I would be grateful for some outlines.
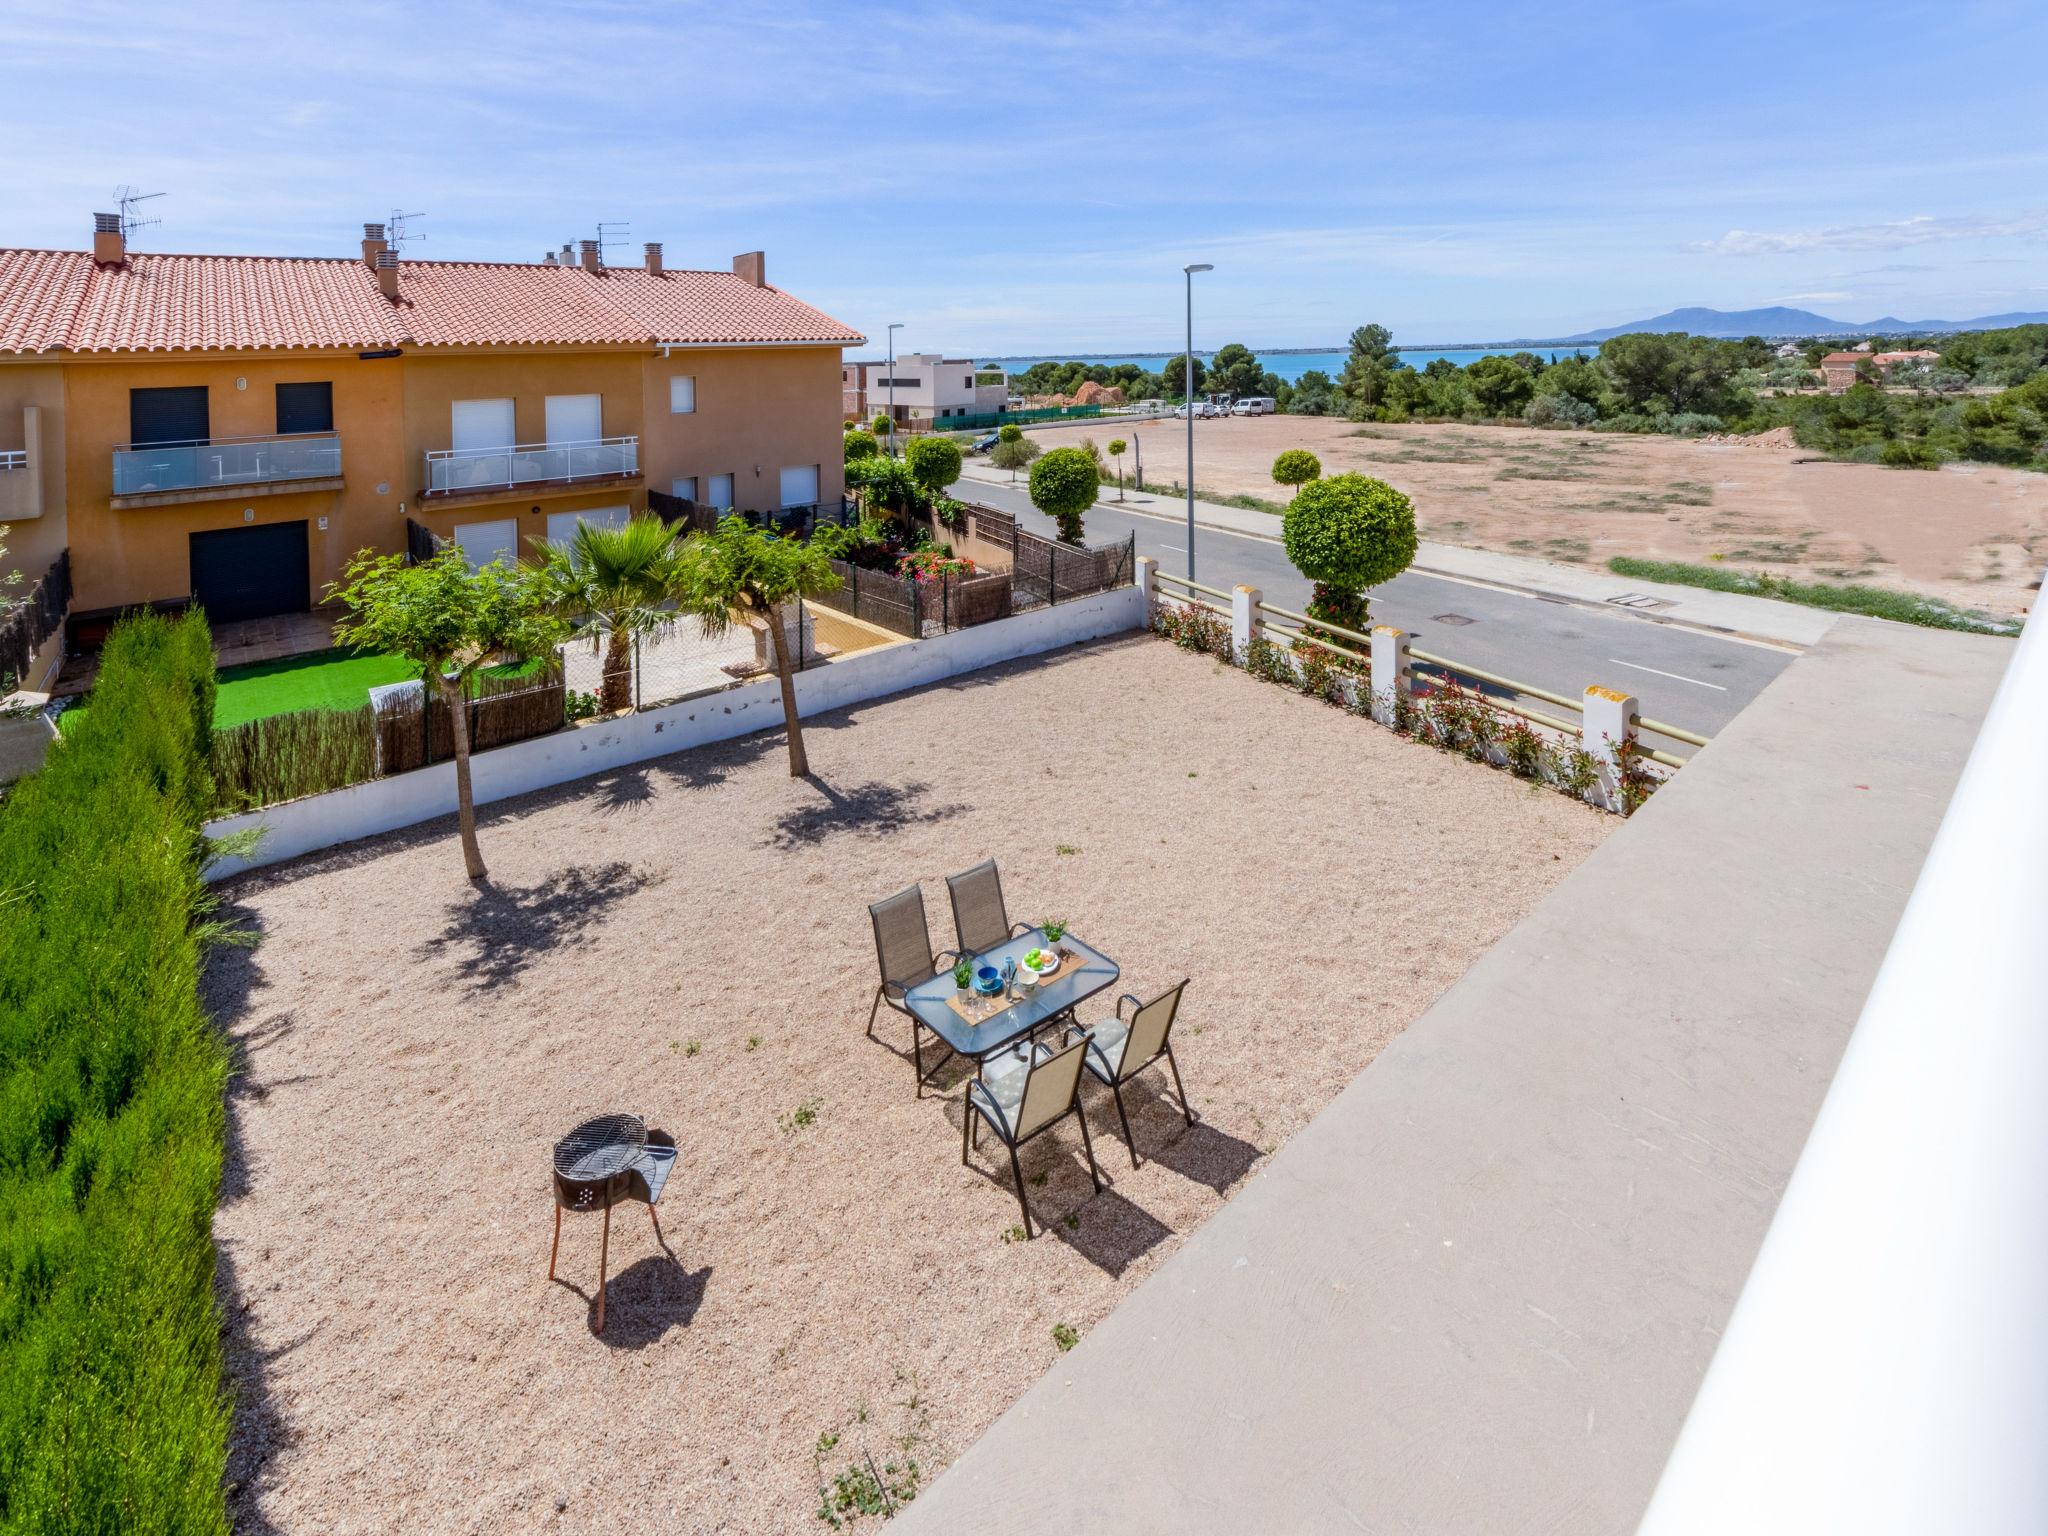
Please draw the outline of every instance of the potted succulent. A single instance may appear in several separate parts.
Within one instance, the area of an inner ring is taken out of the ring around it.
[[[957,994],[963,997],[967,996],[972,989],[973,969],[970,961],[962,960],[953,968],[952,974]]]
[[[1065,934],[1067,927],[1063,919],[1049,917],[1043,920],[1041,926],[1048,944],[1057,945]]]

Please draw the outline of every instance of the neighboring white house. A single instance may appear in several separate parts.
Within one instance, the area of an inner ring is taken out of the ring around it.
[[[890,414],[899,423],[994,413],[1005,408],[1008,390],[1002,384],[976,386],[974,360],[947,358],[939,354],[901,354],[893,361],[854,361],[842,365],[843,411],[848,420],[868,421],[878,414]]]

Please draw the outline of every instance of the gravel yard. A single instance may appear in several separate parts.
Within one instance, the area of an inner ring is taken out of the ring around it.
[[[207,992],[243,1066],[231,1092],[229,1165],[216,1225],[237,1406],[230,1506],[239,1530],[284,1532],[793,1531],[818,1527],[819,1490],[869,1455],[893,1482],[930,1481],[1057,1356],[1056,1329],[1082,1336],[1616,826],[1612,819],[1141,635],[1024,661],[810,722],[811,780],[789,779],[779,732],[710,747],[485,808],[480,831],[493,882],[470,888],[447,820],[242,878],[227,888],[228,914],[261,934],[257,948],[216,952]],[[1200,1123],[1187,1130],[1151,1072],[1131,1102],[1144,1167],[1134,1172],[1105,1091],[1082,1091],[1106,1191],[1092,1193],[1072,1121],[1024,1150],[1040,1238],[1026,1243],[999,1144],[960,1166],[960,1065],[914,1098],[907,1020],[885,1010],[872,1043],[862,1034],[876,975],[866,902],[921,881],[936,946],[953,943],[944,875],[998,857],[1013,919],[1056,915],[1123,965],[1123,981],[1081,1015],[1192,976],[1174,1039]],[[592,1332],[599,1220],[565,1217],[558,1282],[548,1283],[551,1142],[579,1118],[635,1109],[680,1145],[658,1242],[641,1206],[612,1213],[607,1331]]]

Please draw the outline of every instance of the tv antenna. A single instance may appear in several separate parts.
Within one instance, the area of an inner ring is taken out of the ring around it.
[[[608,246],[629,244],[630,226],[629,221],[601,221],[596,225],[600,260],[604,261]]]
[[[137,205],[166,196],[164,192],[142,193],[133,185],[124,184],[114,189],[119,215],[121,231],[125,242],[137,229],[162,223],[161,217],[141,217],[137,211]]]
[[[387,219],[387,238],[391,248],[398,248],[411,241],[422,241],[427,238],[426,234],[408,230],[408,221],[423,219],[427,215],[422,212],[404,212],[394,208]]]

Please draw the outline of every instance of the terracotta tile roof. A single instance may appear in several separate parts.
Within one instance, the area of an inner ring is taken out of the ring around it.
[[[400,262],[398,303],[383,299],[373,273],[356,259],[134,254],[121,266],[99,266],[87,252],[0,250],[0,352],[258,350],[411,346],[734,344],[773,342],[858,343],[861,335],[779,289],[756,286],[731,273],[621,268],[589,273],[578,267],[450,262]]]

